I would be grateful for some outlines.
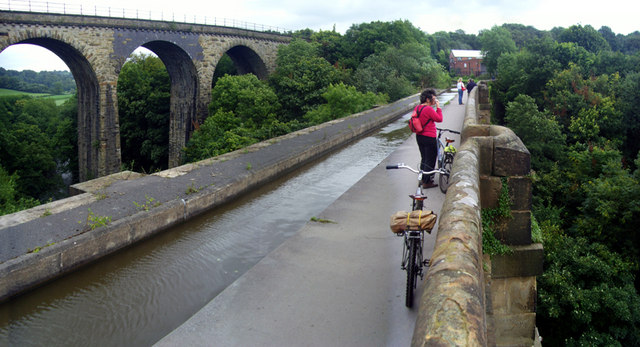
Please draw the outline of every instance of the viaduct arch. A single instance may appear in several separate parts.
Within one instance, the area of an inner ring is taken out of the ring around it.
[[[121,153],[117,99],[117,81],[120,70],[129,55],[140,46],[147,48],[156,54],[166,66],[171,82],[170,128],[169,141],[169,168],[181,165],[181,151],[190,137],[196,123],[202,123],[207,116],[215,67],[222,56],[227,53],[240,73],[254,73],[262,80],[274,71],[278,45],[290,43],[290,37],[269,33],[233,28],[161,21],[22,12],[0,11],[0,51],[14,44],[27,43],[38,45],[50,50],[65,62],[76,80],[78,92],[78,135],[80,182],[120,171]]]

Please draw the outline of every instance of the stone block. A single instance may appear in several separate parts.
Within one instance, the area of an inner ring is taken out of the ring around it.
[[[491,122],[491,114],[490,110],[480,109],[477,114],[478,123],[481,124],[490,124]]]
[[[524,314],[500,315],[494,315],[494,322],[496,346],[532,346],[534,342],[535,332],[535,313],[522,313]]]
[[[514,176],[508,178],[507,182],[511,200],[512,206],[512,210],[531,210],[532,200],[532,183],[530,177],[522,176]]]
[[[478,84],[478,103],[481,104],[489,104],[489,90],[487,85],[480,83],[482,84]]]
[[[521,277],[538,276],[542,274],[543,268],[544,254],[542,244],[536,243],[523,246],[511,246],[513,253],[506,255],[493,255],[491,261],[491,274],[493,279],[512,277]]]
[[[531,211],[511,211],[513,217],[498,223],[494,231],[495,237],[508,245],[528,245],[532,243],[531,232]]]
[[[502,187],[502,183],[501,178],[493,176],[480,176],[480,190],[481,208],[493,208],[497,207],[499,198],[501,191]]]
[[[511,314],[531,313],[535,312],[537,291],[536,284],[536,276],[529,276],[527,277],[519,277],[497,278],[492,279],[490,291],[492,307],[492,313],[496,315]]]
[[[517,136],[509,128],[498,126],[492,126],[490,129],[490,135],[494,137],[493,168],[492,175],[503,177],[512,176],[521,176],[528,175],[530,171],[530,154],[527,148]]]
[[[493,159],[493,175],[503,177],[521,175],[527,175],[530,171],[530,156],[528,152],[525,152],[518,149],[504,147],[496,145],[494,148]]]

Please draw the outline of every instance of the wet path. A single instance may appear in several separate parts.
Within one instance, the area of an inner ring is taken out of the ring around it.
[[[402,162],[409,164],[420,160],[414,136],[404,142],[336,200],[317,217],[330,223],[310,222],[285,241],[205,306],[179,328],[157,343],[158,346],[195,345],[252,346],[409,346],[412,339],[418,308],[406,309],[405,302],[406,272],[400,269],[402,254],[402,240],[389,231],[389,216],[396,211],[410,209],[411,199],[407,196],[415,190],[416,174],[402,170],[385,170],[386,164]],[[438,126],[454,129],[461,129],[465,107],[455,104],[444,108],[445,120]],[[424,208],[439,212],[445,197],[438,189],[428,189]],[[425,239],[424,255],[428,257],[432,253],[438,225]],[[420,296],[425,281],[419,281],[416,297]]]

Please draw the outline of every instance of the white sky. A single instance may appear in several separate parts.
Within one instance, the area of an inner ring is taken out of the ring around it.
[[[489,0],[453,0],[445,1],[423,0],[342,0],[335,1],[307,0],[177,0],[137,0],[133,1],[119,0],[57,0],[54,2],[70,4],[83,4],[83,8],[102,7],[116,9],[147,11],[161,11],[165,14],[175,13],[176,18],[193,15],[232,19],[278,27],[293,31],[308,28],[318,31],[335,29],[343,34],[351,25],[379,21],[408,20],[415,26],[430,34],[440,31],[450,32],[461,29],[470,34],[477,34],[481,30],[506,23],[529,25],[541,30],[549,30],[555,27],[568,27],[575,24],[592,25],[596,30],[603,26],[609,26],[614,33],[625,35],[640,29],[637,16],[640,11],[640,3],[634,0]],[[0,67],[15,70],[68,70],[65,64],[50,52],[37,46],[23,45],[13,45],[0,53]],[[28,0],[10,0],[9,3],[24,2]],[[0,4],[0,9],[6,9],[7,4]]]

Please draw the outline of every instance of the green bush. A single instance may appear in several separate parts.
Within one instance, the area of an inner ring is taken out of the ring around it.
[[[538,278],[538,298],[537,323],[546,346],[636,346],[640,344],[640,298],[634,287],[633,265],[618,254],[610,251],[604,246],[598,243],[593,243],[582,237],[575,238],[543,230],[545,237],[545,266],[543,275]]]
[[[383,104],[387,102],[386,95],[379,94],[377,95],[371,92],[363,93],[357,91],[355,87],[346,85],[342,82],[338,84],[331,84],[323,95],[323,98],[328,102],[321,105],[317,108],[309,112],[305,115],[305,119],[313,124],[318,124],[370,109],[377,104]]]

